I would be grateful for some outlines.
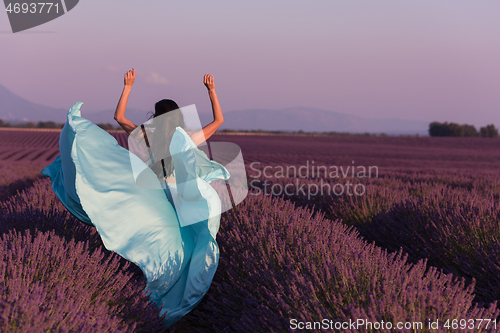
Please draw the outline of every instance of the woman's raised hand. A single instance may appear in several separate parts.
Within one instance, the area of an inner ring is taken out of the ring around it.
[[[201,143],[204,142],[213,135],[216,131],[222,124],[224,120],[219,102],[215,90],[214,77],[209,74],[204,74],[204,83],[208,90],[208,94],[210,98],[212,104],[212,108],[214,117],[214,121],[213,121],[204,127],[200,130],[192,134],[191,138],[197,146]]]
[[[127,86],[131,87],[133,84],[135,80],[135,68],[131,69],[133,70],[129,70],[126,74],[125,72],[124,81],[124,85]]]
[[[204,83],[207,88],[209,91],[213,91],[215,89],[214,78],[213,76],[209,74],[205,74],[204,79]]]
[[[131,134],[132,132],[137,126],[129,120],[125,118],[125,113],[128,100],[131,90],[131,88],[135,80],[135,70],[134,68],[126,73],[125,72],[124,79],[124,86],[123,91],[117,106],[115,113],[114,118],[127,133]]]

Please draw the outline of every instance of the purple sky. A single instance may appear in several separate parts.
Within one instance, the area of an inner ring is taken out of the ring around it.
[[[76,101],[84,102],[83,112],[115,108],[122,89],[123,73],[134,66],[138,75],[128,106],[150,111],[156,101],[163,98],[173,98],[181,106],[195,104],[200,112],[210,111],[210,103],[201,79],[206,72],[214,75],[219,98],[224,111],[255,108],[277,109],[296,106],[313,107],[373,118],[395,117],[428,121],[451,121],[482,126],[490,122],[500,127],[500,0],[475,1],[449,0],[307,1],[276,0],[228,1],[174,1],[86,0],[80,2],[72,11],[53,21],[21,33],[12,34],[6,12],[0,13],[0,83],[15,93],[33,102],[67,109]]]

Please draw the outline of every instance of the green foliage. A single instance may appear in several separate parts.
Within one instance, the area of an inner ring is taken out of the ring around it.
[[[57,126],[55,122],[51,121],[47,121],[47,122],[40,121],[36,126],[38,128],[58,128],[55,126]]]
[[[477,137],[478,135],[478,133],[475,127],[472,125],[465,124],[464,126],[463,124],[464,130],[464,136],[467,137]]]
[[[114,129],[113,125],[112,125],[108,123],[104,124],[105,123],[100,123],[96,124],[96,125],[105,130],[112,130]]]
[[[0,127],[12,127],[12,124],[11,124],[7,122],[4,122],[1,118],[0,120]]]
[[[499,135],[498,130],[493,126],[495,125],[491,124],[485,127],[481,127],[480,129],[479,136],[482,137],[493,138],[497,138]]]
[[[462,125],[455,123],[450,123],[446,122],[442,123],[438,122],[432,122],[429,126],[429,135],[436,137],[498,137],[498,131],[493,124],[488,125],[485,127],[481,127],[479,133],[473,125],[466,124]]]
[[[33,122],[22,123],[14,125],[8,122],[6,122],[1,119],[0,120],[0,127],[4,127],[29,128],[51,128],[49,129],[58,128],[63,128],[64,124],[65,123],[62,123],[58,124],[52,121],[46,121],[48,122],[40,121],[36,124]]]

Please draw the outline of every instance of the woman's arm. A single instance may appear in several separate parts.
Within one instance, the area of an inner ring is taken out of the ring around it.
[[[125,74],[124,81],[124,86],[123,91],[117,106],[115,113],[114,118],[125,131],[129,134],[134,130],[137,126],[129,120],[125,118],[125,113],[128,100],[131,90],[133,84],[135,80],[135,69],[132,69]]]
[[[191,137],[196,145],[198,145],[205,141],[213,135],[217,129],[221,126],[224,121],[221,108],[215,91],[214,77],[207,73],[204,77],[204,83],[208,90],[208,93],[211,101],[214,118],[214,121],[207,125],[201,130],[191,135]]]

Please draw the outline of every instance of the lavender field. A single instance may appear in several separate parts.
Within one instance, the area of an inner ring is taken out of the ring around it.
[[[498,139],[409,137],[214,135],[208,142],[234,142],[241,147],[247,171],[249,194],[241,204],[222,215],[217,241],[220,247],[220,263],[208,293],[197,307],[169,330],[164,330],[156,308],[143,293],[145,282],[139,268],[105,249],[94,229],[80,222],[68,213],[52,192],[49,181],[38,173],[58,155],[58,131],[0,130],[0,258],[0,332],[292,332],[296,331],[389,332],[499,332],[500,265],[500,152]],[[343,323],[358,320],[370,321],[374,326],[335,327]],[[406,329],[375,326],[383,321],[387,324],[406,323]],[[126,148],[126,133],[110,133]],[[329,326],[308,326],[326,319]],[[439,329],[429,328],[429,323],[438,321]]]

